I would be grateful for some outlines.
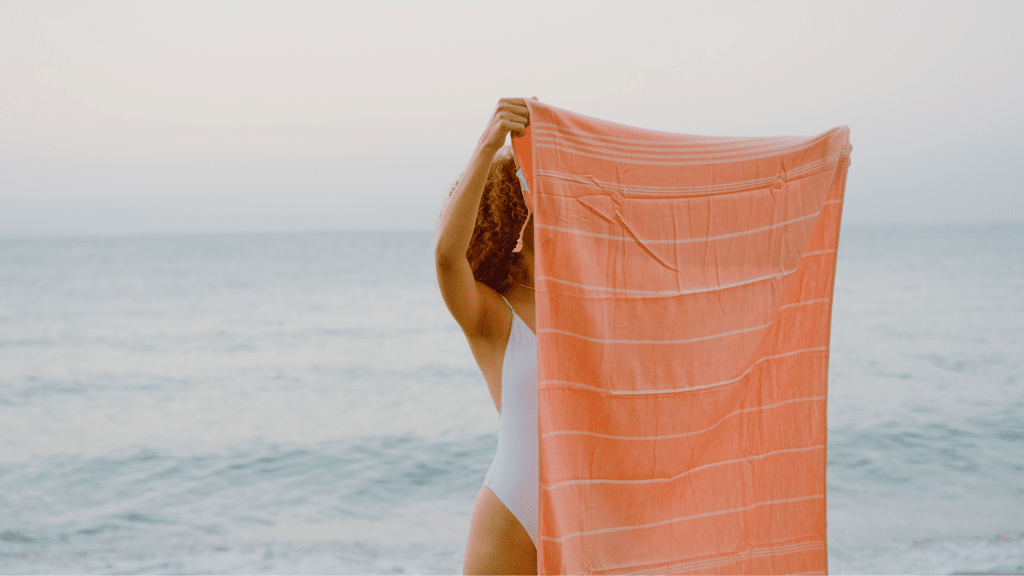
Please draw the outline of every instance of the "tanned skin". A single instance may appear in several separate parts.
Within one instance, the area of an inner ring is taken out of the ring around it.
[[[500,100],[474,151],[468,167],[456,186],[442,219],[435,251],[437,276],[442,295],[449,310],[463,331],[473,355],[485,378],[494,404],[500,413],[502,364],[513,318],[501,295],[486,285],[475,280],[466,253],[469,248],[490,166],[496,154],[504,145],[507,135],[521,136],[529,123],[529,112],[523,99],[505,99]],[[463,567],[463,574],[537,574],[537,550],[525,529],[489,487],[483,486],[477,496],[473,510]],[[536,332],[533,266],[532,221],[523,237],[524,247],[522,253],[528,272],[526,283],[512,285],[503,295],[532,331]]]

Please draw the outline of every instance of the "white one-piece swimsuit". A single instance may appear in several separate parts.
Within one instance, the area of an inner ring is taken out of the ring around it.
[[[537,356],[535,335],[512,308],[512,322],[502,368],[498,442],[496,455],[484,480],[484,485],[490,488],[520,522],[536,546],[538,534],[538,503],[539,497]]]

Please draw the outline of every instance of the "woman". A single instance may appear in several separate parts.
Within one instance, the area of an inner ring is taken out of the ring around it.
[[[463,568],[465,574],[528,574],[537,572],[537,388],[532,229],[512,154],[503,147],[507,135],[521,136],[529,122],[529,113],[522,99],[501,99],[472,156],[471,162],[454,188],[441,221],[435,252],[438,280],[445,303],[464,332],[475,359],[482,372],[499,415],[500,430],[497,453],[474,505]],[[521,250],[513,253],[524,227]]]

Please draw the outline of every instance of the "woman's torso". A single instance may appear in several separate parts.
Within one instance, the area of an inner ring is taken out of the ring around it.
[[[535,303],[532,296],[533,293],[525,289],[511,290],[503,297],[497,293],[493,293],[496,301],[493,305],[502,312],[494,315],[497,319],[502,319],[501,325],[491,332],[495,335],[490,341],[481,340],[469,342],[471,350],[488,386],[489,393],[496,408],[500,413],[502,378],[502,371],[504,364],[506,349],[515,320],[509,308],[511,308],[531,333],[535,334]]]

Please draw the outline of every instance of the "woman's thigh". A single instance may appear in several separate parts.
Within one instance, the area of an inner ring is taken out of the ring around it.
[[[521,524],[490,488],[483,486],[479,492],[474,505],[464,561],[463,574],[537,574],[537,550],[528,534]]]

